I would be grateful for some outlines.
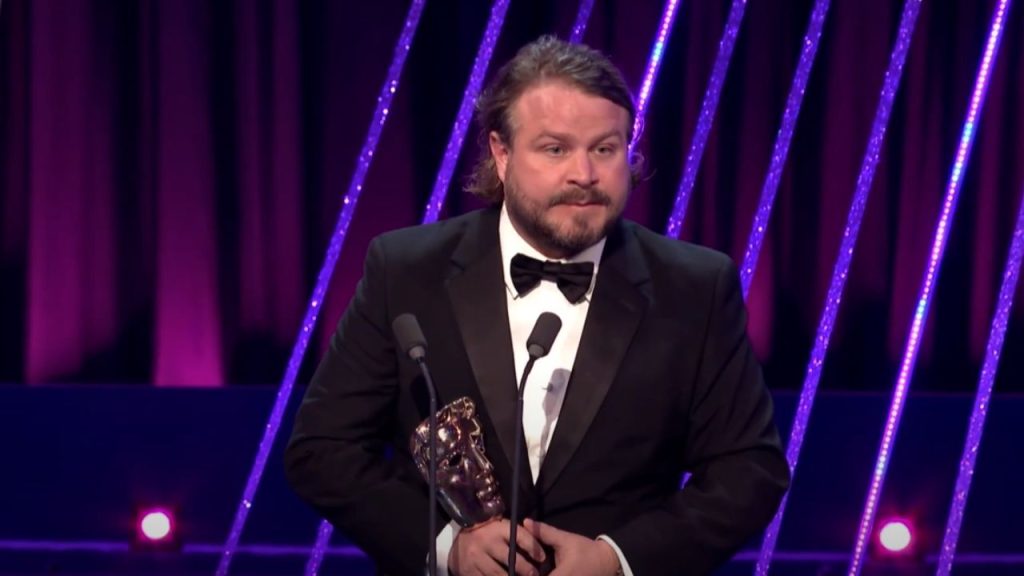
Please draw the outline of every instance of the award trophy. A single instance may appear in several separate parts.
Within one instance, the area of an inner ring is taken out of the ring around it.
[[[467,397],[462,397],[444,406],[437,414],[437,436],[436,440],[437,466],[436,483],[440,502],[449,516],[465,529],[501,517],[506,508],[493,473],[493,467],[485,454],[482,430],[473,401]],[[410,445],[412,455],[421,474],[429,481],[429,428],[427,420],[417,427],[412,436]]]

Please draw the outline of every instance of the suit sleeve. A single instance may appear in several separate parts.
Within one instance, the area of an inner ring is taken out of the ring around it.
[[[425,529],[428,517],[427,486],[407,468],[386,457],[386,449],[395,438],[399,381],[396,351],[388,318],[385,275],[386,263],[380,240],[375,240],[369,248],[363,277],[306,392],[296,417],[293,433],[284,456],[287,478],[298,495],[374,559],[387,574],[423,574],[430,540]],[[440,513],[439,529],[448,519]]]
[[[728,260],[717,273],[693,395],[688,410],[685,468],[693,473],[687,484],[659,508],[643,514],[608,534],[620,547],[634,572],[641,575],[704,575],[727,561],[745,542],[765,527],[773,516],[789,483],[790,475],[774,422],[772,402],[746,334],[746,313],[736,267]]]

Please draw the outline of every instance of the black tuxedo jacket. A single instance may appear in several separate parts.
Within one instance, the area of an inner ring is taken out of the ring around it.
[[[726,256],[683,242],[670,240],[636,224],[622,221],[608,236],[580,345],[556,428],[535,486],[526,465],[521,473],[521,513],[588,537],[606,534],[616,542],[637,576],[706,574],[721,564],[769,522],[790,482],[773,419],[772,404],[746,335],[746,314],[736,268]],[[427,395],[418,368],[397,350],[390,322],[401,313],[415,313],[429,344],[428,359],[442,404],[467,395],[477,404],[484,430],[486,451],[508,503],[515,428],[516,381],[498,236],[498,208],[490,208],[431,225],[389,232],[375,239],[368,250],[363,277],[301,404],[286,455],[288,479],[298,494],[363,549],[389,574],[422,575],[429,545],[427,488],[409,457],[409,439],[415,426],[427,417]],[[682,473],[692,472],[690,482],[680,491]]]

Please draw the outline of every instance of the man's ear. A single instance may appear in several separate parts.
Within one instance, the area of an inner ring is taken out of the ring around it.
[[[503,185],[506,181],[506,173],[510,151],[508,146],[496,131],[491,131],[489,135],[489,146],[492,158],[494,158],[497,176]]]

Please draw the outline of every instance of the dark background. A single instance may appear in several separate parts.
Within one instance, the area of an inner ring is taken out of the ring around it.
[[[0,9],[0,383],[0,493],[0,574],[210,574],[227,534],[328,243],[403,22],[409,2],[317,0],[3,0]],[[844,574],[890,398],[995,1],[925,0],[892,115],[781,535],[773,574]],[[1024,6],[1012,6],[968,169],[878,517],[904,516],[916,523],[917,557],[889,565],[872,555],[865,574],[932,574],[1024,181]],[[750,295],[750,334],[776,398],[779,428],[787,436],[902,9],[896,0],[832,0]],[[488,16],[488,2],[428,0],[299,382],[304,382],[353,291],[369,239],[380,232],[420,222]],[[742,259],[813,1],[750,1],[685,222],[682,236]],[[1019,574],[1024,541],[1023,463],[1018,446],[1024,420],[1024,313],[1019,305],[1011,317],[957,557],[956,574]],[[642,150],[649,175],[632,196],[628,216],[664,231],[730,5],[727,0],[683,0],[651,98]],[[299,574],[314,540],[317,519],[285,485],[279,456],[301,388],[294,393],[241,543],[291,546],[292,553],[271,557],[239,552],[232,574]],[[597,0],[583,41],[607,53],[639,88],[663,6],[661,1]],[[513,0],[490,69],[544,32],[567,37],[577,9],[576,1]],[[135,506],[153,503],[174,507],[185,548],[179,555],[130,552]],[[478,205],[459,190],[477,150],[470,132],[445,208],[450,215]],[[332,544],[349,555],[327,557],[323,573],[370,573],[367,563],[338,533]],[[748,575],[758,538],[722,574]],[[57,552],[75,541],[110,545],[114,553]]]
[[[281,378],[408,7],[407,2],[251,0],[221,1],[3,0],[0,29],[0,381],[208,386],[277,382]],[[893,385],[993,8],[993,0],[944,0],[923,2],[866,213],[821,385],[826,389],[887,390]],[[749,298],[751,335],[774,390],[800,388],[903,4],[892,0],[833,0]],[[1010,13],[953,226],[913,386],[917,390],[972,391],[975,387],[1024,180],[1023,10],[1014,5]],[[302,378],[306,378],[353,290],[370,237],[420,221],[490,9],[485,1],[428,1],[328,296]],[[749,2],[682,235],[741,259],[813,3],[809,0]],[[649,177],[634,193],[627,215],[663,232],[730,5],[729,1],[683,1],[652,96],[644,141]],[[638,88],[661,14],[662,2],[598,0],[583,40],[610,55]],[[567,37],[578,6],[574,1],[515,0],[511,4],[490,71],[524,43],[545,32]],[[1021,306],[1012,316],[996,390],[1024,391]],[[466,170],[478,153],[470,131],[446,206],[448,215],[477,206],[460,190]]]

